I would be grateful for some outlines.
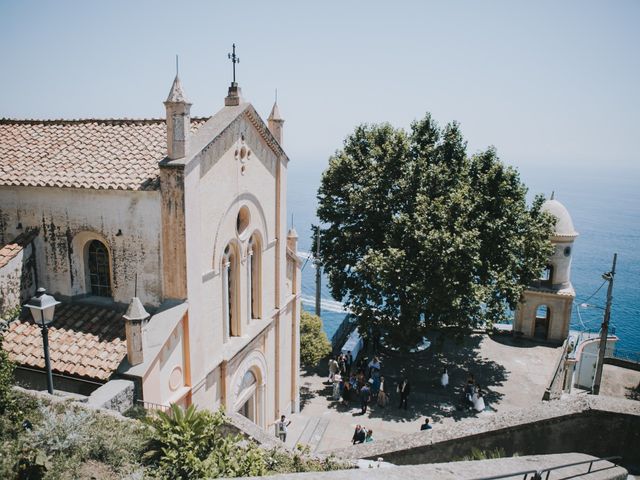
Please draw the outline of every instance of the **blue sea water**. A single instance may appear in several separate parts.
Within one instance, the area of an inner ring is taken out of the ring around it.
[[[617,348],[618,356],[640,356],[640,168],[634,167],[612,170],[606,165],[598,166],[564,167],[560,165],[547,166],[527,166],[519,168],[522,180],[529,187],[530,197],[540,192],[548,197],[555,190],[555,198],[564,204],[570,213],[579,236],[574,244],[572,266],[572,281],[577,295],[572,317],[572,329],[599,329],[602,321],[607,285],[603,285],[602,274],[610,270],[614,252],[619,254],[614,284],[611,323],[619,340]],[[324,166],[316,163],[303,165],[290,164],[288,204],[299,235],[299,250],[307,252],[310,246],[311,224],[315,223],[316,193]],[[331,298],[325,277],[322,286],[323,309],[322,314],[325,331],[330,338],[344,317],[340,304]],[[304,266],[302,274],[303,307],[312,312],[315,287],[315,270],[311,259]]]

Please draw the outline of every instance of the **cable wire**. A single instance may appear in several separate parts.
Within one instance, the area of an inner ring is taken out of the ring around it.
[[[587,302],[596,295],[607,282],[606,278],[601,285],[596,289],[594,293],[589,296],[588,298],[584,299],[582,299],[583,303],[585,303]],[[576,297],[579,298],[581,297]]]

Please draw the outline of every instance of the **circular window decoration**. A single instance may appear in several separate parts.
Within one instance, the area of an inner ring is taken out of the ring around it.
[[[236,226],[238,235],[242,235],[246,230],[249,225],[250,221],[250,215],[249,210],[246,206],[242,206],[240,210],[237,217]]]
[[[183,379],[182,370],[180,366],[176,366],[171,372],[169,379],[169,387],[172,392],[183,386]]]
[[[568,257],[569,256],[571,255],[571,248],[572,247],[568,246],[564,248],[564,256]]]

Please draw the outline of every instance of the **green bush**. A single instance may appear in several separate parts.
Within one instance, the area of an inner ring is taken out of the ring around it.
[[[492,450],[481,450],[474,447],[469,455],[461,458],[461,460],[466,461],[482,460],[491,459],[495,459],[507,457],[505,450],[501,448],[496,448]],[[516,453],[512,456],[518,456]]]
[[[262,475],[266,473],[266,464],[263,451],[251,442],[242,441],[241,437],[227,435],[223,430],[225,418],[221,410],[213,414],[206,410],[198,410],[193,405],[185,410],[174,404],[168,413],[160,412],[146,421],[151,428],[151,436],[144,449],[143,461],[157,469],[161,478],[184,479],[210,477],[230,477]]]
[[[16,409],[16,404],[12,390],[14,365],[9,359],[8,353],[2,348],[3,338],[3,325],[0,325],[0,415],[4,415],[7,412],[11,412]]]
[[[321,318],[305,311],[301,312],[300,333],[300,355],[301,363],[308,367],[315,367],[325,357],[331,353],[331,345],[324,331]]]

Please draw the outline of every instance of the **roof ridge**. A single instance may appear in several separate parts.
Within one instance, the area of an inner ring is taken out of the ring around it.
[[[0,124],[71,124],[94,123],[119,124],[123,123],[144,124],[165,123],[167,118],[93,118],[71,119],[15,119],[6,117],[2,117],[0,120]],[[202,117],[191,117],[191,121],[207,121],[210,117],[204,116]]]

